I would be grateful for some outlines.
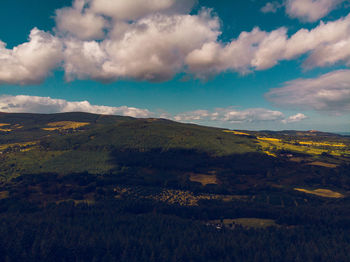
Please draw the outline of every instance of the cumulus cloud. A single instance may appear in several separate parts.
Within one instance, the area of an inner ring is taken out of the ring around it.
[[[261,12],[266,13],[276,13],[278,9],[280,9],[284,5],[276,1],[274,2],[269,2],[261,8]]]
[[[269,32],[261,30],[257,27],[248,32],[241,32],[237,38],[229,42],[220,41],[221,30],[219,19],[208,9],[201,9],[197,14],[189,13],[195,0],[122,0],[118,1],[106,0],[75,0],[72,7],[66,7],[56,11],[56,21],[55,36],[37,29],[32,30],[29,41],[12,49],[6,49],[5,43],[0,42],[0,83],[21,84],[30,84],[42,82],[48,74],[59,65],[63,68],[67,81],[78,79],[90,79],[103,82],[109,82],[127,79],[156,82],[169,80],[179,73],[186,73],[195,77],[204,79],[222,72],[231,71],[247,74],[255,70],[265,70],[276,65],[281,61],[295,59],[302,55],[307,55],[303,67],[308,68],[332,65],[338,63],[350,64],[350,15],[332,22],[321,23],[312,30],[301,29],[289,37],[286,28],[282,27]]]
[[[225,45],[216,41],[214,41],[203,44],[201,48],[194,50],[185,58],[190,71],[200,77],[206,76],[229,70],[237,71],[243,74],[255,70],[264,70],[275,66],[279,61],[294,59],[304,54],[310,54],[304,65],[307,68],[330,65],[343,61],[349,65],[350,55],[349,53],[350,15],[345,17],[332,22],[325,23],[321,22],[318,26],[311,30],[301,29],[291,36],[288,37],[286,28],[279,28],[270,32],[263,31],[258,28],[254,28],[251,32],[242,32],[237,39]]]
[[[275,104],[282,107],[296,108],[311,109],[319,111],[324,111],[333,114],[341,114],[350,111],[350,70],[340,70],[322,75],[318,78],[300,79],[295,80],[285,83],[283,87],[270,90],[266,95],[266,98]]]
[[[208,117],[211,121],[210,117],[211,119],[212,115],[213,114],[206,110],[196,110],[192,111],[186,112],[173,116],[174,120],[179,121],[189,122],[193,121],[207,119]]]
[[[201,48],[194,50],[186,56],[186,63],[188,66],[190,71],[200,77],[204,78],[209,75],[216,74],[228,70],[234,70],[242,73],[246,73],[250,71],[252,66],[251,65],[256,53],[259,48],[259,44],[267,37],[267,33],[262,31],[258,28],[254,28],[251,32],[242,32],[237,39],[226,45],[224,45],[216,41],[207,42],[201,46]]]
[[[28,113],[50,113],[73,112],[86,112],[100,114],[119,115],[144,118],[149,117],[153,114],[146,109],[142,109],[131,107],[124,106],[118,107],[114,107],[95,105],[91,105],[88,101],[72,102],[66,100],[60,99],[53,99],[49,97],[28,96],[24,95],[11,96],[7,95],[2,95],[4,96],[0,96],[0,111],[4,112],[13,113],[17,113],[21,112]]]
[[[350,15],[335,21],[326,23],[321,22],[317,27],[311,30],[301,29],[291,36],[287,44],[286,49],[286,59],[291,58],[297,55],[305,53],[309,51],[316,51],[317,49],[326,45],[331,46],[336,45],[341,42],[345,39],[347,39],[350,31]]]
[[[196,0],[131,0],[120,0],[116,1],[112,0],[91,0],[91,10],[97,13],[105,15],[111,17],[116,20],[136,20],[155,13],[165,13],[169,14],[178,13],[186,13],[190,11]]]
[[[207,42],[216,40],[219,34],[219,22],[217,18],[212,16],[208,10],[204,10],[198,15],[184,15],[180,14],[170,15],[157,14],[140,19],[133,23],[119,23],[106,39],[100,42],[94,41],[83,41],[76,39],[67,39],[66,43],[64,67],[67,79],[71,80],[75,78],[82,79],[90,78],[105,81],[113,81],[123,78],[130,78],[139,80],[156,81],[162,81],[170,79],[176,74],[183,70],[185,57],[193,50]]]
[[[66,34],[77,37],[82,40],[86,40],[101,39],[104,37],[104,29],[107,25],[107,21],[100,15],[96,14],[88,9],[83,9],[86,4],[86,0],[76,0],[72,8],[68,7],[60,9],[56,11],[56,17],[55,17],[57,29],[59,33]]]
[[[114,32],[110,36],[116,36],[116,32],[122,34],[125,30],[127,26],[143,18],[159,14],[168,15],[181,14],[185,14],[189,12],[196,1],[194,0],[120,0],[116,1],[112,0],[74,0],[72,7],[67,7],[56,10],[56,31],[60,34],[76,37],[81,40],[91,40],[104,39],[105,32],[110,31]]]
[[[42,82],[49,74],[51,70],[55,68],[62,59],[62,45],[59,39],[46,32],[34,28],[30,33],[28,42],[22,44],[17,46],[12,49],[7,49],[4,42],[0,41],[0,84],[18,84],[22,85],[35,84]]]
[[[350,15],[333,22],[323,23],[311,30],[301,29],[289,38],[287,29],[282,27],[270,32],[262,31],[257,27],[249,32],[243,32],[235,39],[228,43],[222,43],[218,39],[221,34],[219,19],[211,14],[211,10],[203,9],[197,14],[187,14],[194,2],[168,0],[128,1],[92,0],[84,5],[76,4],[85,0],[76,0],[75,8],[68,9],[83,14],[88,12],[113,18],[103,41],[85,41],[82,37],[64,38],[65,47],[64,56],[64,68],[67,80],[82,79],[91,79],[107,82],[122,79],[133,79],[145,81],[165,81],[170,79],[176,74],[184,71],[199,78],[206,78],[225,71],[233,71],[245,74],[255,70],[264,70],[274,66],[283,60],[290,60],[307,53],[311,54],[303,65],[308,68],[319,66],[324,66],[342,61],[348,62],[346,54],[347,46],[343,44],[344,48],[339,47],[340,43],[346,39],[350,32]],[[283,5],[276,2],[272,2],[265,9]],[[328,54],[328,49],[332,49],[332,56]],[[140,8],[146,4],[148,8]]]
[[[289,123],[293,123],[301,121],[308,118],[307,117],[307,116],[301,113],[298,113],[298,114],[291,116],[283,120],[282,119],[282,123],[288,124]]]
[[[350,65],[350,37],[331,44],[326,44],[322,45],[315,49],[304,63],[304,67],[307,68],[329,66],[331,66],[338,63],[343,62],[348,66]]]
[[[298,18],[304,21],[310,22],[314,22],[320,19],[325,16],[331,11],[337,7],[340,3],[348,0],[287,0],[286,5],[286,12],[292,17]]]
[[[265,121],[277,121],[285,123],[289,123],[301,121],[307,117],[300,113],[294,116],[286,118],[282,112],[261,108],[253,108],[244,110],[240,110],[230,107],[228,108],[218,108],[213,111],[203,110],[198,110],[186,112],[179,114],[174,116],[174,120],[184,122],[212,121],[224,122],[231,123],[249,123]]]

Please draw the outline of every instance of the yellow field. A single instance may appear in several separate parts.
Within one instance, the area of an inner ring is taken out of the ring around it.
[[[237,135],[243,135],[250,136],[250,134],[242,132],[227,130],[222,131],[226,133],[231,133]]]
[[[10,132],[13,130],[11,129],[6,129],[0,128],[0,131],[3,132]]]
[[[283,150],[281,149],[292,151],[304,153],[314,155],[320,155],[323,153],[328,153],[335,156],[340,156],[345,153],[345,154],[350,152],[343,148],[347,146],[343,144],[334,144],[326,142],[322,143],[299,141],[290,142],[279,140],[281,139],[262,137],[258,137],[259,144],[266,153],[267,151],[271,153],[271,148],[278,150]],[[323,148],[327,146],[330,148]]]
[[[303,157],[293,157],[288,160],[290,161],[299,163],[306,159],[302,158]]]
[[[315,162],[308,163],[307,165],[319,166],[331,168],[336,168],[337,166],[338,165],[323,162],[317,161],[313,161]]]
[[[324,143],[319,142],[307,141],[300,141],[299,144],[304,145],[319,146],[323,146],[338,147],[346,147],[346,145],[341,143],[342,144],[338,144]]]
[[[51,127],[46,128],[42,128],[43,130],[50,131],[61,130],[76,129],[85,126],[89,125],[90,123],[83,122],[65,121],[59,121],[61,122],[56,122],[48,123],[47,125]]]
[[[299,188],[294,188],[294,190],[301,192],[308,193],[306,194],[311,194],[323,197],[334,198],[343,198],[344,196],[344,195],[338,192],[332,191],[328,189],[320,189],[310,190]]]
[[[11,124],[5,123],[0,123],[0,131],[3,132],[10,132],[14,130],[15,129],[19,129],[24,127],[22,126],[21,126],[18,124],[16,124],[10,127]]]
[[[264,153],[270,156],[277,157],[277,155],[273,153],[268,151],[264,151]]]
[[[262,137],[258,137],[259,140],[269,141],[274,142],[280,142],[281,140],[280,139],[272,138]]]
[[[1,128],[2,127],[8,126],[11,124],[5,123],[0,123],[0,130],[2,132],[10,132],[13,130],[9,128]]]
[[[196,174],[191,174],[189,179],[191,180],[189,181],[197,182],[201,183],[204,187],[205,186],[209,184],[218,184],[217,177],[214,175]]]
[[[8,144],[0,145],[0,150],[5,150],[9,148],[16,147],[25,148],[29,146],[33,146],[37,144],[37,142],[26,142],[24,143],[18,143]]]
[[[29,148],[31,147],[27,148],[24,148],[19,151],[23,152],[27,152],[33,149],[34,148]]]

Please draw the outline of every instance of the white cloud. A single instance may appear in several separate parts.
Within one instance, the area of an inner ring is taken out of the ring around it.
[[[204,10],[198,15],[185,15],[179,14],[168,16],[170,15],[157,14],[143,18],[131,24],[127,23],[121,24],[117,24],[115,28],[118,31],[113,30],[107,39],[101,42],[92,41],[88,42],[75,39],[70,39],[66,40],[65,58],[64,67],[67,79],[71,80],[75,78],[83,79],[90,78],[97,80],[108,81],[113,81],[123,78],[131,78],[139,80],[156,81],[162,81],[170,79],[176,74],[183,70],[185,57],[193,50],[207,42],[215,41],[219,34],[219,22],[216,17],[212,17],[208,10]]]
[[[279,106],[293,108],[313,109],[319,111],[324,111],[333,114],[341,114],[350,111],[350,70],[338,70],[321,76],[317,78],[303,79],[299,79],[288,82],[282,87],[270,90],[266,95],[267,99]]]
[[[199,120],[202,120],[209,117],[209,119],[212,115],[209,111],[205,110],[194,110],[196,111],[192,111],[179,114],[174,116],[174,120],[184,122]]]
[[[208,41],[215,41],[220,33],[218,18],[212,16],[209,10],[203,10],[197,15],[188,15],[196,0],[120,0],[116,1],[110,0],[75,0],[73,8],[64,8],[56,11],[57,32],[63,36],[68,34],[68,37],[62,39],[65,45],[64,58],[64,68],[67,80],[82,79],[92,79],[106,82],[115,81],[119,79],[131,79],[151,81],[162,81],[170,79],[176,74],[184,70],[184,59],[189,52]],[[94,41],[103,37],[102,41]]]
[[[265,34],[265,36],[259,44],[259,48],[255,51],[254,57],[251,61],[251,66],[257,70],[264,70],[272,67],[276,65],[278,61],[283,59],[285,54],[287,41],[287,30],[284,28],[281,28]]]
[[[173,78],[176,74],[185,72],[198,78],[206,78],[225,71],[232,71],[246,74],[255,70],[265,70],[276,65],[281,61],[295,59],[304,54],[307,58],[303,65],[306,68],[332,65],[338,63],[350,64],[350,15],[332,22],[321,23],[312,30],[302,29],[289,37],[286,28],[282,27],[270,32],[255,28],[249,32],[241,32],[237,38],[225,44],[218,39],[221,34],[219,18],[215,16],[207,9],[200,10],[198,14],[188,14],[195,1],[180,0],[122,0],[118,1],[106,0],[75,0],[73,6],[56,11],[56,37],[35,28],[30,35],[30,41],[11,49],[6,49],[4,43],[0,41],[0,83],[21,84],[30,84],[42,82],[48,74],[60,64],[63,68],[68,82],[77,79],[91,79],[104,82],[110,82],[122,79],[130,79],[144,81],[165,81]]]
[[[254,28],[251,32],[242,32],[239,37],[226,45],[215,41],[209,42],[202,45],[201,48],[194,50],[187,56],[186,61],[191,72],[202,78],[210,75],[229,70],[245,73],[255,70],[264,70],[275,66],[279,61],[294,59],[304,54],[310,54],[304,65],[307,68],[330,65],[343,61],[348,65],[350,58],[349,44],[350,24],[350,15],[345,17],[332,22],[325,23],[321,22],[318,26],[311,30],[301,29],[288,38],[287,29],[283,27],[269,32],[263,31],[258,28]]]
[[[62,59],[62,45],[59,39],[50,34],[34,28],[30,33],[29,38],[29,42],[24,43],[15,47],[12,49],[7,49],[4,42],[0,41],[0,84],[22,84],[20,85],[36,84],[42,82],[49,74],[51,70],[55,68]]]
[[[4,95],[0,97],[0,111],[4,112],[15,113],[21,112],[28,113],[49,113],[72,112],[86,112],[100,114],[119,115],[144,118],[149,117],[153,114],[146,109],[142,109],[131,107],[124,106],[118,107],[101,106],[97,105],[91,105],[88,101],[72,102],[66,100],[60,99],[53,99],[49,97],[45,97],[31,96],[22,95],[12,96]]]
[[[259,47],[259,43],[265,39],[267,34],[258,28],[254,28],[251,32],[242,32],[237,39],[226,45],[226,46],[216,41],[217,40],[205,43],[198,49],[192,51],[186,58],[186,62],[189,68],[190,72],[195,74],[199,77],[204,78],[209,75],[216,74],[228,70],[234,70],[242,73],[246,73],[250,71],[252,61]]]
[[[305,21],[312,22],[316,21],[327,15],[331,11],[337,7],[340,3],[348,0],[287,0],[286,5],[286,12],[292,17],[298,18]]]
[[[307,119],[307,116],[301,113],[298,113],[298,114],[291,116],[283,120],[282,119],[282,123],[288,124],[289,123],[293,123],[301,121]]]
[[[88,9],[83,9],[86,4],[86,0],[76,0],[72,8],[68,7],[60,9],[56,11],[56,17],[55,17],[57,29],[61,33],[66,34],[77,37],[82,40],[86,40],[101,39],[104,37],[104,29],[107,25],[106,20],[101,16],[92,12],[92,11]]]
[[[350,36],[349,38],[341,40],[333,44],[325,44],[320,46],[316,49],[312,53],[304,63],[304,67],[309,68],[316,67],[330,66],[336,64],[340,62],[344,62],[348,67],[350,64]]]
[[[213,111],[203,110],[198,110],[186,112],[179,114],[174,116],[174,120],[182,122],[196,122],[211,121],[231,123],[252,123],[264,121],[274,121],[286,123],[298,122],[306,118],[306,116],[300,113],[294,116],[286,118],[282,112],[261,108],[253,108],[244,110],[240,110],[230,107],[228,108],[218,108]]]
[[[8,95],[2,95],[0,98],[0,112],[15,113],[52,113],[75,112],[85,112],[99,114],[128,116],[140,118],[157,117],[172,119],[181,122],[195,122],[232,123],[243,123],[274,122],[291,123],[300,121],[307,118],[305,115],[300,113],[286,118],[282,112],[261,108],[252,108],[244,110],[239,110],[232,107],[224,108],[218,108],[212,111],[206,110],[197,110],[181,113],[176,115],[172,115],[166,112],[155,113],[146,109],[124,106],[114,107],[99,105],[92,105],[87,101],[69,101],[62,99],[54,99],[49,97],[45,97],[21,95],[14,96]]]
[[[284,5],[276,1],[274,2],[269,2],[261,8],[261,12],[266,13],[276,13],[278,9],[279,9]]]
[[[311,51],[317,51],[318,48],[321,48],[326,45],[330,46],[335,45],[347,38],[350,32],[350,15],[335,21],[326,23],[321,22],[317,27],[311,30],[301,29],[293,35],[291,37],[288,41],[286,48],[285,58],[289,59],[301,54]]]
[[[131,0],[117,0],[119,1],[111,0],[91,0],[91,10],[97,13],[107,16],[111,17],[116,20],[136,20],[152,14],[163,12],[168,14],[177,13],[186,13],[190,11],[196,0]]]
[[[255,108],[239,111],[241,110],[234,110],[229,108],[219,109],[214,112],[219,114],[213,118],[215,120],[231,122],[244,122],[267,121],[272,121],[281,120],[284,116],[282,112],[270,110],[262,108]]]

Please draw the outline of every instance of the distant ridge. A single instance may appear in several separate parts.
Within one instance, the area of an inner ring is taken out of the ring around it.
[[[350,132],[337,132],[337,134],[345,136],[350,136]]]
[[[171,123],[176,123],[183,124],[186,126],[191,126],[193,125],[203,127],[214,128],[220,130],[226,128],[222,128],[213,126],[205,126],[198,124],[177,122],[169,119],[161,118],[137,118],[128,116],[116,115],[98,114],[86,112],[69,112],[47,113],[17,113],[1,112],[0,110],[0,121],[5,119],[11,123],[16,123],[19,121],[23,123],[46,123],[52,121],[84,121],[94,123],[102,123],[113,122],[117,120],[139,120],[143,119],[150,122],[155,121],[159,121]],[[282,130],[278,131],[270,130],[236,130],[238,131],[247,132],[253,134],[261,133],[270,134],[281,134],[299,136],[303,136],[308,135],[312,136],[316,135],[327,136],[350,136],[350,132],[325,132],[317,130],[310,130],[306,131],[296,130]]]

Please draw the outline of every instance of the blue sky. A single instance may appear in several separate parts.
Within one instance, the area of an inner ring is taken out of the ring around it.
[[[162,117],[180,121],[236,129],[266,129],[281,130],[288,129],[334,131],[350,131],[350,5],[350,1],[334,0],[289,0],[281,1],[244,0],[228,1],[200,0],[196,2],[189,0],[78,0],[74,1],[66,0],[2,0],[0,12],[0,85],[0,112],[35,112],[46,113],[76,111],[128,115],[138,117]]]

